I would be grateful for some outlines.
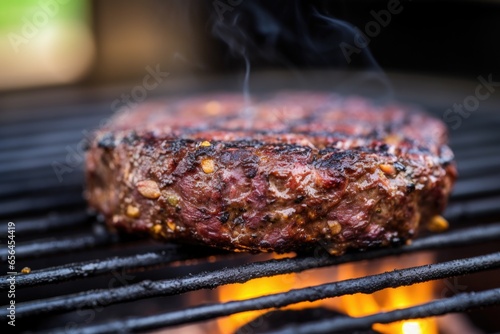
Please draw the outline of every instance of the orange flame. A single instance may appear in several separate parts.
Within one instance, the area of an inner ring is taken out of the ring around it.
[[[219,301],[224,302],[252,298],[330,282],[371,275],[395,269],[421,265],[432,263],[433,257],[429,252],[416,255],[409,255],[392,258],[341,265],[336,267],[316,269],[297,274],[291,274],[255,279],[243,284],[233,284],[224,286],[217,289]],[[427,282],[404,287],[386,289],[370,294],[360,294],[348,295],[337,298],[331,298],[314,302],[303,302],[291,305],[284,309],[301,309],[315,307],[326,307],[354,317],[361,317],[376,313],[389,311],[400,308],[405,308],[433,300],[434,288],[434,282]],[[432,318],[403,321],[389,324],[374,324],[373,329],[382,333],[399,334],[421,334],[425,333],[438,334],[436,319]],[[236,330],[269,310],[260,310],[235,314],[218,320],[218,326],[221,333],[225,334],[234,333]],[[280,258],[285,256],[274,256]]]

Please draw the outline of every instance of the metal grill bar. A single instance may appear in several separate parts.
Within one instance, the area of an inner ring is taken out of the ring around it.
[[[299,334],[322,333],[333,333],[339,331],[351,330],[369,328],[375,323],[389,323],[402,320],[413,319],[443,315],[449,313],[470,311],[470,310],[487,306],[500,305],[500,288],[480,292],[462,293],[449,298],[434,301],[413,307],[357,318],[339,318],[331,320],[326,320],[314,323],[295,326],[288,326],[277,331],[268,332],[265,334]]]
[[[30,171],[30,173],[21,173],[14,171],[9,172],[5,173],[0,173],[0,181],[2,185],[7,184],[18,181],[24,182],[28,182],[31,180],[39,179],[41,178],[56,177],[54,172],[51,166],[45,166],[45,168],[40,168]]]
[[[74,211],[76,212],[50,214],[45,217],[26,220],[16,220],[16,232],[20,235],[26,235],[32,233],[43,233],[48,231],[78,226],[89,222],[89,215],[84,211]],[[3,237],[7,235],[7,227],[5,227],[0,233]]]
[[[496,131],[477,131],[477,128],[469,133],[461,133],[460,136],[452,136],[450,140],[450,145],[455,147],[468,148],[474,147],[477,143],[482,142],[497,142],[500,138],[500,134]]]
[[[0,166],[0,175],[11,172],[16,172],[36,170],[42,168],[49,168],[52,170],[51,164],[55,159],[50,157],[47,159],[45,158],[41,159],[25,160],[21,160],[4,163]],[[59,161],[64,161],[65,155],[61,155]]]
[[[2,187],[0,190],[0,197],[8,198],[14,196],[24,195],[28,193],[33,197],[34,192],[42,193],[42,196],[49,191],[55,190],[66,193],[77,192],[81,192],[83,181],[83,175],[75,173],[71,175],[67,175],[62,182],[58,181],[56,174],[52,170],[52,175],[47,175],[47,177],[41,178],[26,179],[22,181],[6,182],[2,182]]]
[[[85,203],[81,193],[65,193],[42,197],[22,198],[3,201],[0,205],[0,216],[11,216],[20,212],[25,213],[39,211],[47,211],[53,209],[61,209],[64,207],[80,205],[84,205]]]
[[[454,150],[455,155],[458,161],[460,161],[460,166],[464,162],[470,159],[475,159],[484,157],[489,156],[495,156],[500,150],[496,142],[492,142],[469,150]]]
[[[205,258],[212,255],[218,255],[223,254],[223,251],[215,250],[208,252],[200,250],[196,251],[196,247],[185,247],[173,245],[167,245],[163,250],[159,251],[150,252],[123,257],[116,257],[100,260],[95,260],[77,263],[71,263],[56,267],[33,271],[28,275],[20,275],[16,277],[16,289],[53,283],[59,283],[65,281],[102,275],[108,273],[125,269],[128,271],[139,268],[148,268],[161,266],[165,266],[176,261]],[[0,290],[7,290],[9,286],[6,275],[0,278]]]
[[[467,180],[463,180],[457,183],[453,191],[451,198],[454,200],[470,197],[476,197],[480,195],[489,194],[496,194],[500,193],[500,190],[498,186],[500,183],[500,175],[496,174],[494,175],[490,175],[482,176]]]
[[[387,254],[400,254],[411,249],[413,245],[397,249],[383,249],[378,251],[350,254],[340,257],[333,257],[327,256],[317,257],[291,258],[252,263],[237,267],[202,273],[195,276],[190,276],[174,279],[155,281],[145,281],[127,286],[112,289],[91,291],[22,303],[17,304],[15,316],[22,317],[39,314],[54,313],[74,310],[78,308],[87,308],[97,304],[104,306],[128,301],[183,293],[201,289],[211,289],[223,285],[233,283],[242,283],[255,278],[302,271],[313,268],[317,268],[341,263],[359,261],[365,259],[378,258]],[[467,267],[461,267],[459,263],[448,264],[450,273],[454,272],[453,266],[467,271]],[[489,256],[498,257],[498,265],[500,265],[500,253]],[[0,310],[0,316],[6,314],[6,307]],[[433,274],[431,270],[422,277]],[[456,275],[465,273],[460,271]],[[482,260],[478,257],[477,261]]]
[[[64,130],[73,129],[80,131],[87,124],[98,124],[98,122],[105,119],[110,116],[112,111],[98,104],[83,106],[68,106],[61,108],[57,114],[52,114],[52,117],[48,116],[52,111],[51,109],[40,109],[33,113],[24,114],[29,118],[22,120],[18,119],[6,120],[2,118],[0,129],[1,136],[8,139],[15,137],[32,137],[37,133],[51,133]],[[26,111],[17,111],[18,116]],[[102,112],[108,110],[110,112]]]
[[[496,156],[492,156],[477,158],[473,160],[461,162],[458,168],[459,168],[460,176],[464,175],[464,176],[469,178],[471,177],[484,175],[486,172],[493,173],[498,170],[498,168],[500,165],[500,158],[497,154]]]
[[[16,260],[64,253],[106,245],[117,242],[119,238],[117,235],[111,234],[104,231],[104,227],[100,229],[102,230],[90,235],[77,236],[61,240],[53,239],[45,240],[41,242],[31,243],[29,242],[16,245]],[[8,254],[8,249],[6,248],[0,250],[0,257],[2,261],[6,261]]]
[[[114,321],[95,326],[89,326],[81,331],[85,333],[107,333],[118,328],[130,330],[148,330],[166,326],[183,324],[188,322],[199,321],[251,310],[261,310],[271,308],[278,308],[305,301],[314,301],[322,299],[336,297],[348,294],[361,293],[369,294],[387,288],[394,288],[422,282],[498,268],[500,267],[500,252],[487,255],[429,265],[397,270],[390,272],[341,281],[300,289],[296,289],[283,293],[273,294],[245,300],[209,305],[205,305],[174,312],[152,316],[132,318],[124,321]],[[495,296],[500,299],[500,294]]]
[[[124,268],[132,268],[145,267],[158,264],[168,260],[171,261],[186,259],[190,256],[198,258],[211,255],[216,254],[217,250],[210,250],[210,254],[205,253],[202,257],[198,252],[193,252],[186,248],[181,251],[176,251],[181,247],[169,245],[167,249],[158,252],[142,254],[126,257],[117,257],[110,259],[67,264],[63,266],[55,267],[37,271],[33,271],[28,275],[21,275],[16,278],[16,288],[20,288],[51,283],[57,283],[73,279],[88,277],[104,274],[108,271],[115,270],[120,270]],[[450,232],[440,235],[431,236],[417,240],[411,245],[405,247],[374,252],[360,253],[358,256],[360,260],[377,256],[387,256],[446,247],[462,246],[500,239],[500,223],[490,225],[471,228]],[[8,287],[7,277],[5,276],[0,278],[0,291]],[[343,261],[341,257],[335,264],[343,263],[350,260],[349,257]],[[186,257],[180,256],[186,253]],[[166,255],[167,251],[171,253]]]
[[[459,221],[463,219],[472,219],[476,220],[482,217],[488,217],[496,218],[500,213],[500,196],[495,196],[482,199],[475,199],[465,200],[458,203],[451,203],[448,207],[445,212],[445,217],[451,221]]]

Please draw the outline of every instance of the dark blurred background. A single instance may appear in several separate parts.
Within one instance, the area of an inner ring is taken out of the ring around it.
[[[60,1],[55,0],[43,2],[24,0],[20,1],[3,1],[0,10],[0,36],[4,37],[0,43],[0,89],[6,91],[55,85],[69,85],[90,86],[136,80],[144,77],[144,66],[160,64],[161,69],[181,75],[196,75],[232,73],[244,70],[244,52],[251,63],[252,70],[273,69],[300,70],[314,68],[374,68],[376,61],[384,71],[457,77],[474,80],[478,75],[492,73],[494,78],[500,71],[500,15],[500,2],[496,1],[272,1],[217,0],[163,1],[156,0]],[[366,24],[374,20],[373,12],[387,11],[389,5],[397,9],[386,26],[371,26],[374,36],[360,54],[352,53],[352,63],[347,63],[338,44],[345,42],[354,46],[352,27],[365,31]],[[325,15],[336,18],[337,24],[321,18]],[[367,58],[368,49],[373,55],[372,59]],[[341,26],[341,22],[352,26],[348,28]]]

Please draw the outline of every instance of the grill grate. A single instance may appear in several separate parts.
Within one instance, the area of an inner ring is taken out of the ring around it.
[[[357,293],[372,293],[390,287],[398,287],[443,278],[467,274],[500,267],[500,253],[493,254],[467,259],[462,259],[448,262],[393,271],[377,275],[367,276],[361,278],[335,282],[312,287],[294,290],[284,293],[275,294],[239,301],[195,307],[183,310],[150,317],[135,318],[122,322],[118,322],[123,328],[136,329],[133,324],[143,324],[139,329],[149,329],[145,324],[151,324],[155,326],[162,326],[177,325],[195,321],[205,320],[217,317],[229,315],[240,312],[272,308],[277,308],[305,301],[314,301],[322,299]],[[172,286],[171,282],[146,282],[141,284],[141,291],[147,290],[146,295],[150,293],[157,294],[170,294]],[[215,283],[205,285],[201,276],[201,283],[195,283],[196,289],[214,287],[213,285],[232,283],[236,281],[221,280],[215,275]],[[99,326],[89,326],[90,332],[96,329],[109,331],[109,326],[115,328],[117,321]],[[500,304],[500,289],[490,290],[497,299],[491,297],[487,300],[492,304]],[[109,301],[108,296],[94,297],[99,304],[104,300]],[[146,294],[138,293],[132,299],[144,298]],[[129,293],[134,294],[136,290],[134,286]],[[44,305],[49,308],[54,309],[53,305]],[[74,301],[68,297],[67,302]],[[84,301],[80,300],[81,304],[86,305]],[[175,293],[179,293],[178,289]]]
[[[303,271],[308,269],[341,264],[351,262],[373,259],[396,255],[411,253],[425,250],[442,249],[448,247],[466,246],[500,239],[500,223],[445,233],[440,235],[435,235],[415,240],[412,244],[398,248],[391,248],[375,250],[367,252],[348,254],[338,257],[299,257],[258,262],[245,266],[238,267],[238,282],[243,282],[254,278]],[[131,256],[66,264],[61,266],[34,271],[25,276],[19,276],[16,280],[17,287],[24,287],[40,285],[105,274],[112,270],[128,269],[155,266],[185,259],[207,257],[207,252],[193,252],[190,248],[171,245],[160,251],[138,254]],[[211,272],[209,278],[222,277],[226,280],[231,273],[227,270],[221,270],[217,272]],[[8,289],[8,283],[3,276],[0,280],[0,290]],[[180,279],[177,283],[189,290],[195,289]],[[212,284],[216,286],[228,283],[213,279]],[[63,241],[60,244],[70,244],[73,240]],[[210,250],[210,254],[216,254],[215,250]],[[60,252],[61,247],[56,251]],[[229,283],[236,283],[236,280]]]
[[[180,294],[258,278],[359,261],[447,248],[460,248],[500,240],[500,223],[495,223],[500,217],[500,179],[496,171],[500,165],[499,131],[500,117],[494,114],[476,113],[452,136],[451,145],[457,156],[460,178],[446,214],[454,229],[442,234],[425,236],[404,247],[349,254],[339,257],[301,255],[290,258],[260,261],[258,256],[235,254],[199,247],[155,243],[109,233],[96,219],[85,212],[85,204],[81,195],[83,178],[80,166],[70,173],[64,175],[63,182],[59,182],[51,166],[52,161],[65,161],[68,147],[75,148],[82,137],[81,129],[91,129],[108,115],[108,105],[76,106],[71,114],[66,107],[48,111],[48,116],[28,117],[38,110],[8,114],[0,126],[0,160],[8,162],[0,166],[0,218],[16,222],[16,263],[30,263],[34,269],[30,274],[16,276],[16,285],[21,297],[16,302],[16,316],[21,322],[39,324],[47,333],[66,332],[63,315],[99,306],[105,311],[114,304]],[[500,268],[500,252],[486,254],[341,281],[245,300],[214,304],[203,304],[115,320],[103,317],[100,323],[89,323],[70,332],[107,333],[121,331],[142,331],[211,319],[244,311],[281,307],[307,300],[311,301],[360,292],[369,293],[383,289]],[[459,312],[500,303],[500,289],[496,288],[476,293],[464,293],[418,306],[359,318],[339,318],[283,328],[275,333],[316,333],[368,328],[373,324]],[[116,288],[104,288],[85,283],[117,271],[152,273],[159,268],[171,269],[171,277],[152,280],[139,278],[136,282]],[[71,284],[71,280],[80,283],[51,295],[39,293],[42,289],[53,288],[57,284]],[[0,288],[4,293],[9,287],[6,275],[0,278]],[[9,253],[4,246],[0,251],[0,257],[4,264]],[[198,260],[204,271],[189,274]],[[0,316],[5,321],[7,312],[4,306],[0,309]],[[7,228],[3,227],[0,236],[5,239]],[[80,260],[66,261],[68,254]],[[116,256],[107,255],[118,251]]]
[[[305,325],[289,328],[273,332],[275,334],[279,334],[292,333],[296,334],[319,333],[334,333],[341,330],[353,330],[361,328],[368,328],[375,323],[390,323],[395,321],[441,315],[454,312],[462,312],[476,308],[499,304],[500,293],[500,289],[493,289],[487,291],[476,293],[465,293],[452,297],[443,300],[435,301],[418,306],[385,313],[381,313],[371,316],[357,318],[355,319],[349,318],[327,321],[323,321],[315,324]]]

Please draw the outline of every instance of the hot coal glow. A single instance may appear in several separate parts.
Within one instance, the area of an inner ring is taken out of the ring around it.
[[[350,263],[328,268],[315,269],[296,274],[291,274],[255,279],[242,284],[234,284],[223,286],[217,289],[218,298],[220,302],[225,302],[245,299],[328,283],[366,276],[394,270],[396,268],[404,268],[432,263],[434,257],[429,253],[422,253],[417,255],[411,255],[354,263]],[[435,282],[426,282],[403,287],[386,289],[370,294],[364,294],[360,293],[310,302],[303,302],[283,308],[297,310],[308,308],[324,307],[352,317],[360,317],[382,312],[418,305],[435,299]],[[438,333],[437,323],[434,318],[410,320],[387,324],[374,324],[373,329],[381,333],[400,334],[409,334]],[[272,310],[268,309],[235,314],[218,320],[218,325],[220,332],[226,334],[232,333],[246,324]],[[284,256],[274,256],[279,259]],[[259,332],[257,327],[254,332]]]

